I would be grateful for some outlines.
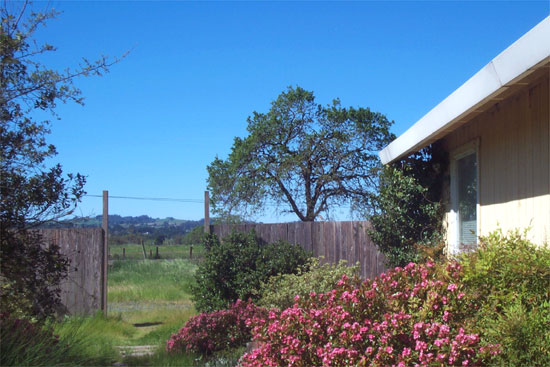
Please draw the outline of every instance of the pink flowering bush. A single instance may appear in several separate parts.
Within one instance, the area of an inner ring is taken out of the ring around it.
[[[471,332],[468,321],[476,311],[476,306],[459,281],[462,269],[455,261],[442,266],[429,262],[422,265],[411,263],[403,268],[397,268],[372,280],[362,281],[344,275],[335,289],[326,293],[317,294],[313,292],[306,297],[296,297],[294,306],[280,312],[274,309],[269,312],[268,317],[254,317],[246,322],[253,328],[252,333],[260,347],[243,356],[240,362],[242,367],[263,366],[413,366],[479,366],[500,352],[497,345],[484,345],[479,335]]]
[[[238,299],[230,309],[217,311],[208,313],[202,313],[189,319],[183,328],[182,328],[167,341],[166,350],[169,352],[184,352],[204,354],[210,354],[217,351],[230,349],[243,345],[251,339],[251,326],[246,324],[246,319],[260,319],[268,316],[265,309],[257,307],[251,302],[244,302]]]

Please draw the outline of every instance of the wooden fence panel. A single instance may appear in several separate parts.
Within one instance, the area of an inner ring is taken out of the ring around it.
[[[303,237],[305,244],[305,250],[308,251],[313,252],[312,237],[312,230],[313,224],[312,222],[302,223],[303,233]],[[301,244],[300,242],[297,244]]]
[[[289,243],[296,244],[296,227],[295,223],[286,223],[287,229],[287,239]]]
[[[386,270],[384,254],[380,253],[368,235],[367,231],[369,223],[365,221],[345,221],[343,222],[302,222],[267,224],[228,225],[229,224],[211,225],[211,232],[223,239],[233,231],[242,232],[248,232],[253,228],[258,238],[267,243],[283,240],[295,244],[299,245],[307,251],[311,251],[315,257],[324,257],[323,263],[336,263],[342,259],[347,260],[349,264],[353,266],[356,262],[360,262],[360,273],[363,278],[373,278]]]
[[[351,261],[352,261],[351,256],[351,244],[350,237],[351,233],[350,228],[350,222],[340,222],[340,232],[341,246],[340,259],[348,261],[348,265],[353,265]]]
[[[325,251],[323,233],[322,229],[322,225],[318,222],[312,222],[312,234],[311,239],[312,251],[314,255],[318,257],[322,257],[322,263],[327,263],[327,257]]]
[[[61,301],[70,314],[83,315],[92,315],[101,308],[102,296],[107,289],[103,289],[103,245],[104,233],[101,228],[71,228],[69,229],[42,229],[37,231],[43,236],[44,247],[54,243],[60,246],[60,252],[70,260],[70,267],[68,277],[61,283]]]

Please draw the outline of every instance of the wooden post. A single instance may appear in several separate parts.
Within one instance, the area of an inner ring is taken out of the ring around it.
[[[189,254],[191,260],[192,258],[193,246],[191,243],[190,248],[190,256]]]
[[[141,243],[142,247],[144,260],[146,260],[146,251],[144,243],[144,241],[145,240],[141,239]]]
[[[204,197],[204,233],[210,233],[210,228],[209,209],[209,201],[210,203],[209,196],[209,192],[205,190]]]
[[[104,235],[103,254],[103,264],[102,269],[103,273],[102,296],[102,309],[105,316],[107,316],[107,287],[108,265],[108,253],[109,255],[108,237],[108,191],[104,189],[103,194],[103,206],[102,223],[102,227]]]
[[[152,249],[150,249],[150,259],[154,258],[153,257],[152,253]]]
[[[156,246],[156,252],[155,259],[159,259],[159,248],[160,247]]]
[[[123,248],[123,259],[125,259],[125,248]]]

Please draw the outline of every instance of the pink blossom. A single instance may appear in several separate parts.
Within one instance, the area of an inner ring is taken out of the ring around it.
[[[452,283],[447,287],[447,291],[448,290],[452,292],[456,290],[457,289],[458,289],[457,285],[453,283]]]

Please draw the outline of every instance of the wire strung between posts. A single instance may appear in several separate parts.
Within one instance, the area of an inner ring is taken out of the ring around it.
[[[109,195],[108,198],[120,199],[141,200],[154,201],[171,202],[194,203],[204,203],[204,200],[198,199],[191,199],[169,198],[162,198],[140,197],[118,196],[113,196]],[[264,206],[273,207],[279,207],[279,205],[275,203],[268,203],[270,202],[264,204]],[[86,194],[85,197],[91,197],[102,198],[102,195],[96,195]],[[344,209],[348,209],[352,207],[348,206],[340,206],[339,208]]]
[[[155,201],[174,202],[197,203],[204,203],[204,200],[196,199],[190,199],[168,198],[161,198],[141,197],[119,196],[113,196],[109,195],[108,197],[110,198],[119,199],[142,200]],[[104,196],[100,195],[93,195],[87,194],[83,196],[90,197],[94,197],[101,198]]]

